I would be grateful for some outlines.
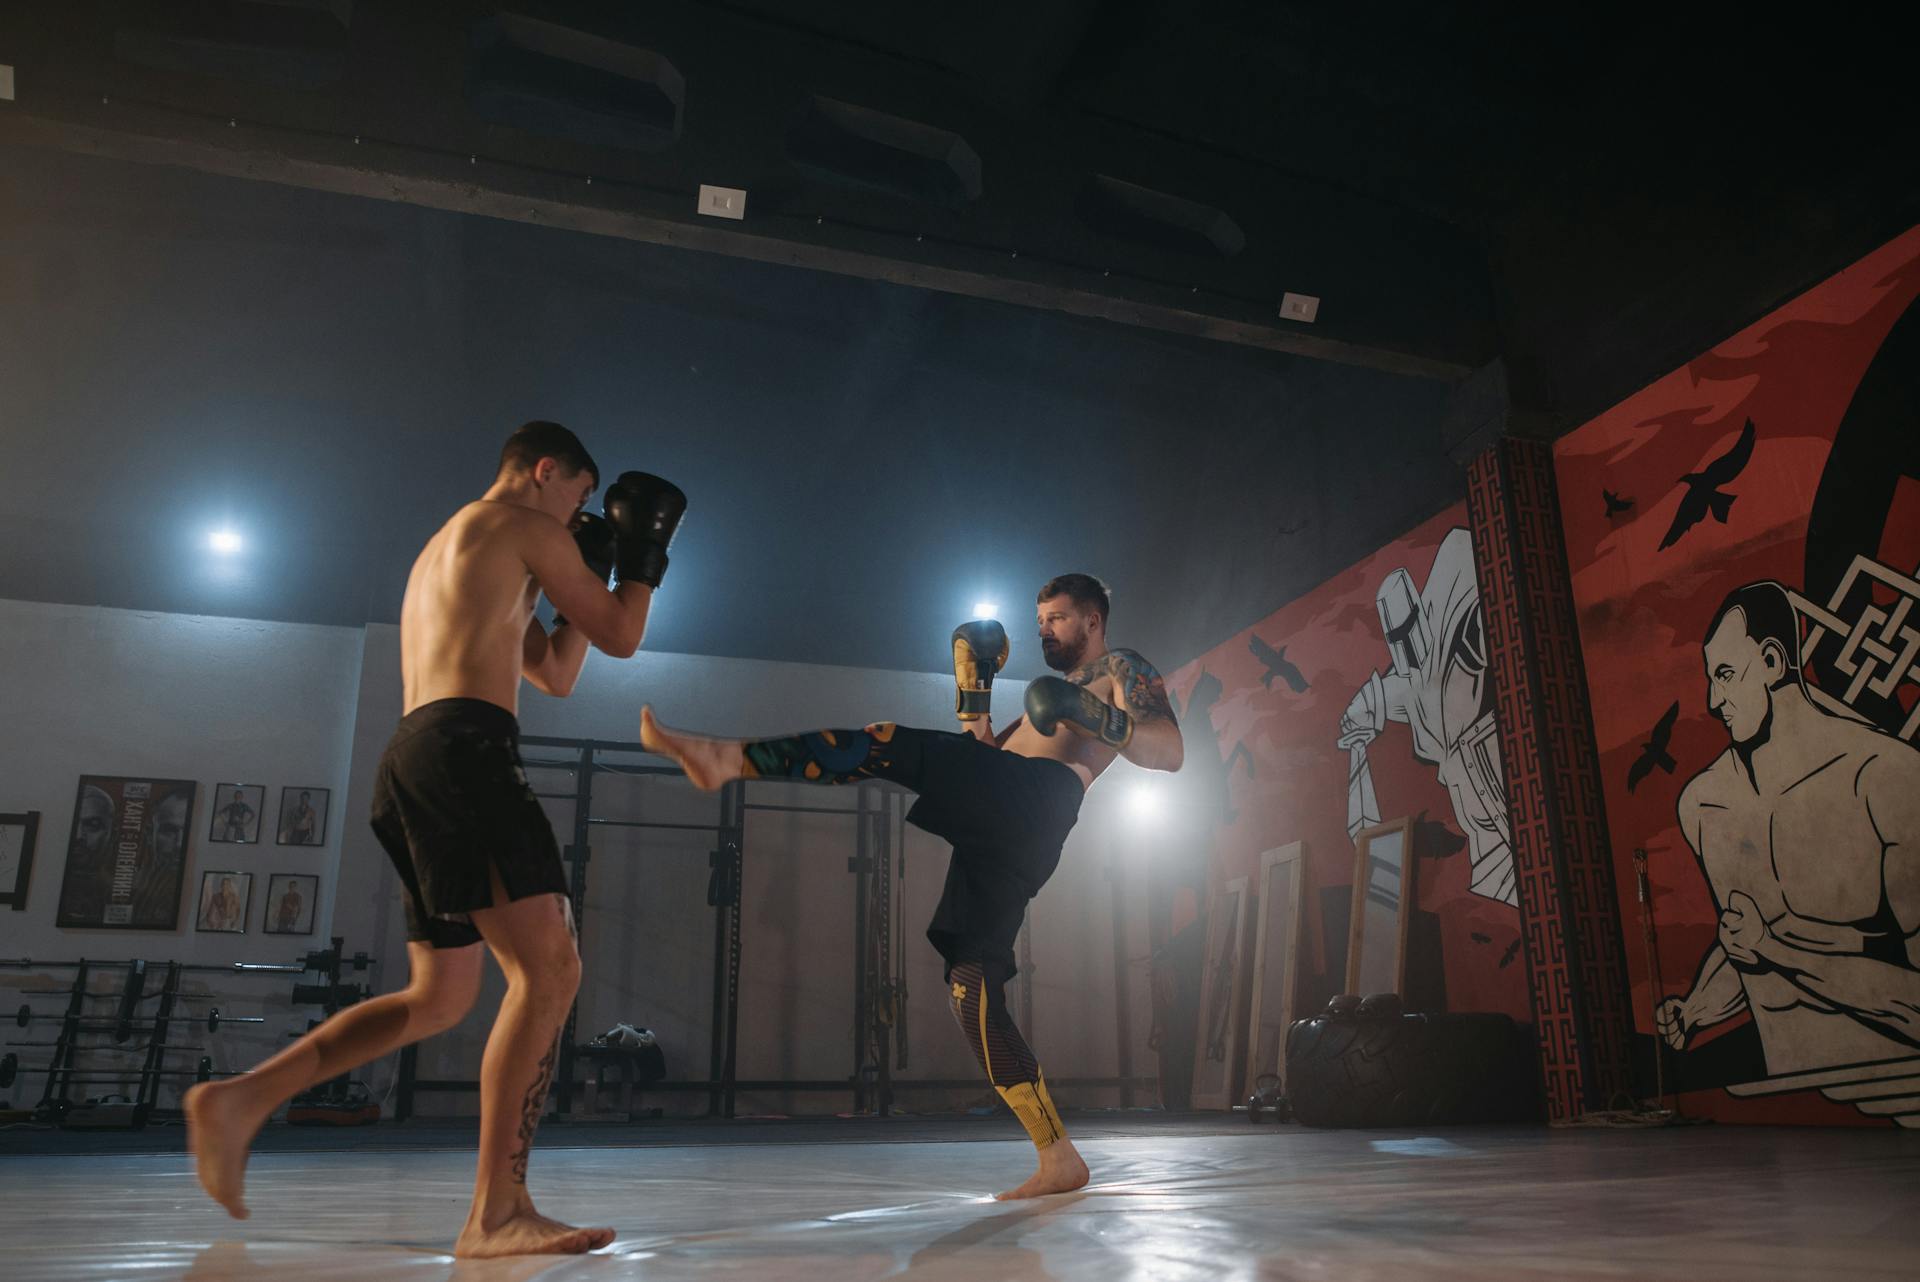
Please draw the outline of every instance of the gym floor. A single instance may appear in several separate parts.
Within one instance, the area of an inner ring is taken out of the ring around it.
[[[200,1195],[174,1130],[86,1139],[92,1151],[65,1151],[45,1132],[0,1136],[0,1240],[8,1279],[463,1279],[947,1279],[1589,1279],[1912,1279],[1920,1251],[1920,1133],[1701,1126],[1644,1132],[1460,1127],[1428,1132],[1324,1131],[1211,1117],[1099,1114],[1068,1118],[1095,1173],[1083,1193],[1007,1205],[989,1199],[1027,1174],[1032,1151],[1006,1118],[838,1120],[547,1128],[531,1176],[543,1209],[577,1223],[616,1226],[619,1240],[597,1256],[455,1263],[448,1254],[472,1183],[471,1132],[456,1126],[324,1132],[269,1131],[249,1168],[250,1221],[232,1222]]]

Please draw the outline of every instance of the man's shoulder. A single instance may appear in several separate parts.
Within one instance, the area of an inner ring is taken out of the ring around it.
[[[1683,814],[1713,800],[1726,786],[1735,781],[1734,749],[1730,745],[1689,780],[1682,789],[1678,805]]]
[[[1144,655],[1133,649],[1121,647],[1114,647],[1107,652],[1107,657],[1113,666],[1123,666],[1134,671],[1157,674],[1158,670]]]
[[[1902,739],[1863,723],[1849,722],[1842,742],[1849,756],[1857,763],[1855,773],[1859,788],[1894,786],[1920,791],[1920,749]]]
[[[482,499],[471,502],[454,514],[443,527],[443,535],[452,537],[455,547],[464,549],[466,553],[502,551],[522,556],[530,546],[566,535],[566,527],[546,514],[517,504]]]

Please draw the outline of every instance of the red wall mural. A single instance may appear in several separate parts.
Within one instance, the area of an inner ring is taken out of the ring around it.
[[[1309,1010],[1342,986],[1354,831],[1383,819],[1415,816],[1417,916],[1409,945],[1408,998],[1416,1008],[1505,1012],[1524,1022],[1529,1014],[1501,775],[1464,502],[1226,641],[1168,677],[1188,738],[1187,768],[1177,778],[1211,832],[1210,883],[1256,873],[1261,851],[1304,840],[1309,860],[1302,1000]]]
[[[1920,231],[1918,227],[1559,441],[1554,457],[1622,901],[1636,1025],[1646,1061],[1658,1044],[1686,1108],[1733,1121],[1920,1123],[1920,672]],[[1659,948],[1656,975],[1641,943],[1632,856],[1646,850]]]

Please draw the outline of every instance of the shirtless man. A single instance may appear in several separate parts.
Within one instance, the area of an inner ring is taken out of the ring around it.
[[[317,815],[310,803],[310,793],[302,791],[293,811],[283,824],[279,837],[280,844],[308,845],[317,843],[314,838]]]
[[[711,790],[739,778],[782,778],[833,785],[874,777],[898,783],[920,794],[907,820],[954,845],[943,894],[926,934],[945,959],[951,1010],[992,1085],[1024,1125],[1040,1156],[1034,1176],[998,1197],[1004,1200],[1071,1191],[1088,1183],[1088,1167],[1064,1132],[1036,1059],[1005,1008],[1003,984],[1017,972],[1013,949],[1028,903],[1052,874],[1088,787],[1119,755],[1144,768],[1175,771],[1183,764],[1183,742],[1158,672],[1139,654],[1106,646],[1110,598],[1105,586],[1091,576],[1072,574],[1053,579],[1038,593],[1038,626],[1045,662],[1067,677],[1038,677],[1025,694],[1026,715],[995,736],[989,718],[991,681],[1009,654],[1005,631],[996,621],[964,623],[952,634],[961,734],[876,723],[861,730],[825,730],[769,740],[714,739],[663,729],[642,709],[642,745],[679,763],[695,786]]]
[[[246,802],[242,793],[236,789],[232,794],[230,802],[218,812],[223,821],[223,834],[218,840],[231,843],[246,843],[254,815],[254,809]]]
[[[245,1218],[242,1183],[249,1141],[273,1111],[297,1092],[457,1024],[472,1007],[481,981],[483,940],[508,980],[481,1067],[479,1160],[474,1200],[454,1253],[463,1257],[585,1252],[610,1243],[611,1229],[576,1229],[538,1214],[525,1187],[529,1148],[551,1083],[557,1039],[577,987],[580,967],[562,862],[552,832],[519,764],[516,711],[521,679],[556,697],[572,691],[589,642],[615,657],[629,657],[639,645],[685,496],[657,477],[627,472],[607,489],[605,521],[581,512],[599,482],[597,468],[573,433],[555,424],[535,421],[515,432],[502,452],[498,476],[482,498],[458,511],[428,543],[413,567],[400,616],[405,713],[378,768],[371,821],[405,888],[411,974],[407,989],[347,1008],[247,1075],[194,1087],[184,1097],[190,1142],[203,1188],[237,1218]],[[532,615],[542,590],[565,619],[549,634]],[[607,576],[616,565],[622,582],[609,593]]]
[[[1906,1057],[1920,1047],[1920,751],[1859,721],[1830,713],[1812,701],[1801,685],[1797,620],[1784,587],[1763,581],[1737,589],[1714,616],[1704,648],[1711,709],[1726,723],[1732,744],[1684,788],[1677,808],[1683,834],[1699,858],[1721,912],[1717,942],[1705,955],[1690,993],[1663,1001],[1655,1013],[1658,1032],[1677,1050],[1696,1032],[1749,1009],[1760,1038],[1769,1076]]]

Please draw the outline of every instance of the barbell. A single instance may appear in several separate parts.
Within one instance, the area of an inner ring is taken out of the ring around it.
[[[52,1023],[68,1023],[70,1018],[76,1027],[92,1031],[113,1030],[117,1041],[126,1041],[137,1027],[148,1028],[157,1026],[158,1020],[153,1017],[124,1020],[113,1020],[96,1017],[71,1017],[34,1011],[28,1003],[22,1003],[15,1013],[14,1022],[23,1029],[33,1022]],[[170,1016],[169,1022],[202,1026],[210,1034],[215,1033],[223,1023],[245,1023],[258,1024],[266,1022],[264,1017],[239,1017],[223,1015],[218,1007],[214,1007],[203,1017]]]
[[[77,1053],[144,1054],[156,1050],[163,1054],[182,1053],[204,1053],[208,1048],[198,1045],[186,1045],[154,1047],[150,1044],[128,1046],[109,1044],[82,1044],[74,1043],[73,1048]],[[11,1041],[6,1044],[14,1047],[57,1048],[67,1044],[57,1041]]]
[[[288,964],[257,963],[202,964],[188,963],[178,965],[181,971],[227,973],[301,974],[313,969],[326,969],[336,956],[330,949],[310,951],[301,955],[299,962]],[[0,969],[76,969],[83,965],[99,968],[126,967],[134,963],[126,960],[38,960],[23,958],[0,958]],[[357,971],[365,970],[373,960],[365,951],[350,955],[338,955],[338,962]]]
[[[211,1057],[203,1055],[193,1069],[164,1069],[133,1073],[62,1073],[62,1080],[69,1083],[126,1082],[141,1077],[191,1077],[200,1082],[205,1082],[216,1076],[232,1076],[237,1074],[214,1071]],[[22,1070],[16,1054],[9,1053],[0,1058],[0,1088],[10,1087]],[[52,1065],[23,1070],[29,1072],[52,1072]]]

